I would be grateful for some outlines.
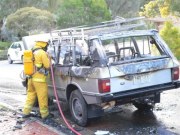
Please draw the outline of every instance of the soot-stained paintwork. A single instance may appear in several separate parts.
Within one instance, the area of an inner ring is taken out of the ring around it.
[[[130,64],[126,64],[117,66],[117,70],[124,73],[125,74],[132,74],[146,72],[157,70],[169,67],[169,61],[171,60],[167,59],[158,59],[160,60],[147,61],[134,63]]]

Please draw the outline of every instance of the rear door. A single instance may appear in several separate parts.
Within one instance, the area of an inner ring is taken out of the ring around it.
[[[153,36],[139,36],[135,37],[131,36],[131,37],[116,38],[116,39],[105,41],[102,42],[108,58],[109,62],[109,69],[111,76],[110,82],[111,84],[111,92],[113,93],[115,92],[126,91],[149,86],[152,86],[164,83],[168,83],[172,81],[171,76],[171,68],[169,67],[173,66],[173,64],[172,60],[166,55],[162,48],[158,44],[154,38]]]
[[[55,44],[55,46],[51,48],[54,50],[55,54],[55,63],[53,67],[54,73],[55,82],[58,93],[59,98],[62,99],[66,99],[66,88],[69,83],[71,78],[70,75],[69,71],[72,66],[72,55],[68,54],[72,51],[70,51],[70,47],[67,42],[68,41],[62,41],[61,46],[58,45],[58,42],[53,43]],[[49,89],[50,89],[49,93],[52,97],[53,95],[53,88],[51,76],[48,80]]]

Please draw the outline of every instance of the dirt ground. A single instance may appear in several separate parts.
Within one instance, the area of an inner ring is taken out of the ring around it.
[[[161,124],[165,125],[167,129],[179,135],[180,135],[180,123],[179,119],[180,113],[180,89],[174,89],[176,90],[172,90],[164,92],[161,95],[161,103],[157,104],[156,104],[154,112],[156,116],[161,123]]]
[[[89,123],[88,127],[79,129],[82,135],[92,135],[99,130],[104,131],[108,131],[111,133],[107,135],[119,135],[123,134],[132,135],[136,134],[141,135],[147,134],[148,135],[180,135],[180,125],[179,121],[180,103],[180,89],[176,89],[169,91],[163,92],[161,98],[161,103],[157,104],[152,112],[148,113],[141,113],[136,110],[136,108],[131,105],[127,105],[120,107],[118,113],[113,113],[107,114],[103,117],[97,120],[93,120]],[[28,135],[36,134],[39,135],[41,134],[46,135],[54,135],[58,134],[62,135],[63,134],[68,135],[73,134],[67,128],[57,112],[54,121],[56,122],[49,125],[46,124],[42,125],[42,121],[39,122],[37,118],[32,118],[25,123],[20,126],[17,125],[17,118],[18,114],[15,112],[3,106],[0,106],[0,125],[1,129],[0,131],[0,135],[19,135],[23,134]],[[66,114],[67,118],[71,119],[68,114]],[[73,123],[70,124],[73,125]]]

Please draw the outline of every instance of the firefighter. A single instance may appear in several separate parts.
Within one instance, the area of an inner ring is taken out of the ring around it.
[[[49,113],[48,106],[48,90],[47,86],[46,77],[48,73],[48,69],[50,68],[50,59],[48,58],[48,54],[46,53],[48,45],[48,41],[36,41],[36,43],[34,47],[33,48],[35,71],[35,72],[28,80],[27,97],[25,105],[23,111],[23,118],[26,118],[30,116],[30,113],[35,102],[38,98],[38,101],[40,112],[42,118],[45,119],[51,116]]]

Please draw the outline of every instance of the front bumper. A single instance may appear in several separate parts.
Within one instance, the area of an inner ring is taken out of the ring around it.
[[[136,89],[126,91],[110,94],[105,95],[101,97],[101,101],[103,102],[107,102],[115,100],[115,101],[125,99],[132,99],[136,98],[150,95],[155,94],[161,93],[162,91],[178,88],[180,87],[180,81],[176,81],[178,82],[170,83],[162,84],[149,87],[147,87]]]

